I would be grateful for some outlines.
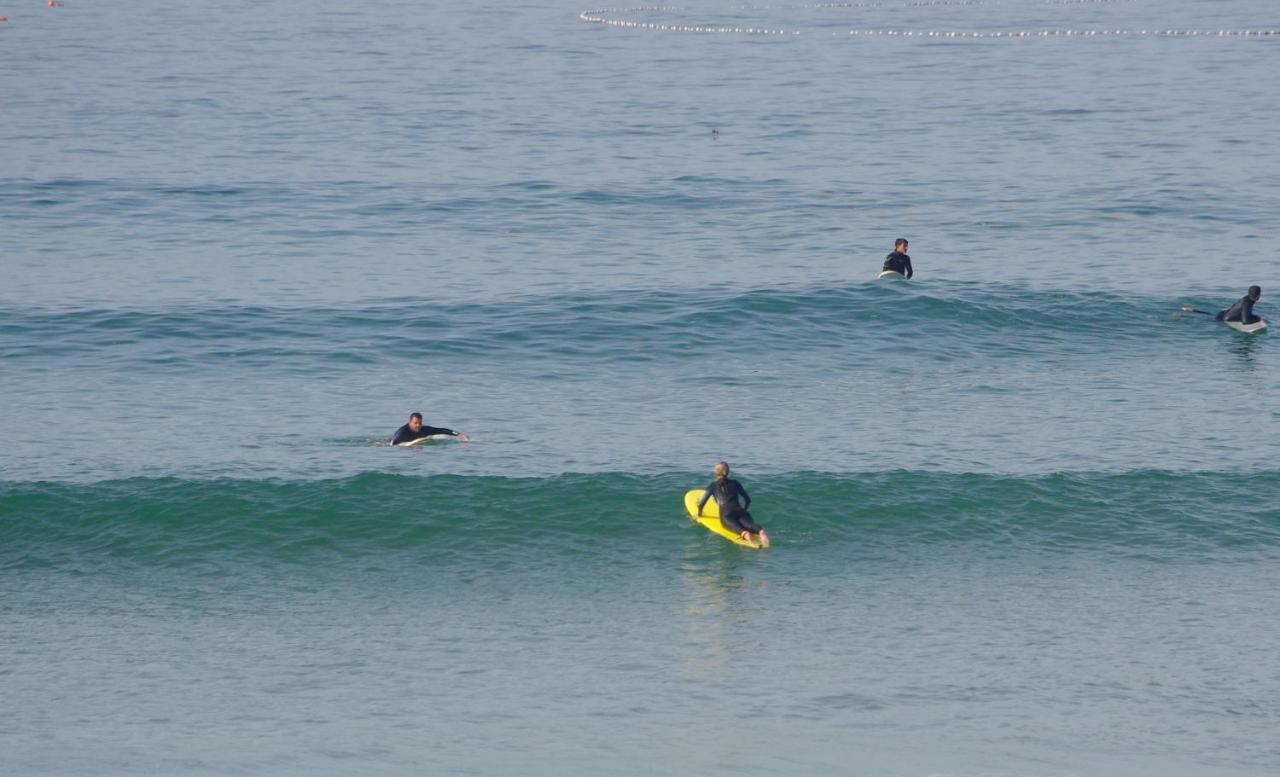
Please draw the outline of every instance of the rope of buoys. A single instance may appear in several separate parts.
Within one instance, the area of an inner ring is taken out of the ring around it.
[[[1280,29],[1104,29],[1053,29],[997,31],[856,29],[828,34],[844,37],[926,38],[965,39],[1000,39],[1106,37],[1231,38],[1263,38],[1280,37]],[[802,30],[754,26],[730,25],[696,25],[641,21],[619,17],[645,13],[676,13],[680,10],[671,6],[641,6],[633,7],[582,11],[579,16],[582,21],[613,27],[675,33],[792,36],[802,36]],[[879,2],[862,3],[848,2],[787,7],[804,9],[904,7],[903,3],[894,4]],[[911,7],[998,4],[992,0],[909,0],[905,5]],[[1076,5],[1121,2],[1125,0],[1042,0],[1046,3],[1062,5]],[[761,10],[770,6],[739,6],[744,9]]]
[[[671,12],[677,9],[666,7],[637,7],[614,9],[592,10],[580,12],[580,20],[607,26],[668,32],[736,34],[745,35],[799,35],[801,31],[758,27],[689,25],[653,23],[611,18],[608,14],[627,14],[657,12]]]

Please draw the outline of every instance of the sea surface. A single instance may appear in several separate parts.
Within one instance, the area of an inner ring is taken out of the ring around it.
[[[0,0],[0,260],[0,774],[39,777],[141,775],[734,775],[909,777],[1263,777],[1280,770],[1280,334],[1243,335],[1181,306],[1216,312],[1260,284],[1259,314],[1280,320],[1280,5],[1270,0],[1036,0],[753,4],[715,0],[627,9],[556,0],[429,2]],[[775,542],[766,552],[739,548],[686,521],[681,498],[727,459]],[[394,449],[386,440],[412,411],[473,438]],[[916,277],[899,283],[875,278],[896,237],[909,238]]]

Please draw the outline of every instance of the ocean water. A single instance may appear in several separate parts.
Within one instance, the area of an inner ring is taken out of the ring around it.
[[[1253,776],[1280,772],[1280,350],[1274,334],[1241,335],[1181,305],[1217,312],[1258,283],[1268,319],[1280,284],[1279,6],[1263,0],[746,3],[701,0],[672,7],[594,9],[580,3],[86,2],[0,4],[0,286],[0,775],[480,775]],[[742,550],[687,522],[680,499],[727,458],[776,544],[765,552]],[[415,410],[474,439],[392,449],[385,440]],[[874,280],[897,236],[909,237],[917,276],[905,284]]]

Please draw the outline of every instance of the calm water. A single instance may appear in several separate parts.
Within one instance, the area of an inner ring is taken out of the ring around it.
[[[1242,336],[1179,305],[1217,311],[1259,283],[1264,317],[1280,309],[1279,136],[1280,8],[1265,0],[838,4],[695,2],[668,9],[605,12],[604,19],[662,26],[761,27],[788,34],[685,33],[584,22],[582,3],[68,2],[0,7],[0,249],[0,773],[32,775],[226,774],[705,775],[1270,775],[1280,771],[1280,468],[1280,347],[1272,334]],[[733,463],[776,547],[747,553],[685,522],[680,499],[722,457]],[[413,409],[475,438],[403,451],[383,442]],[[909,237],[917,278],[898,284],[873,280],[895,236]]]

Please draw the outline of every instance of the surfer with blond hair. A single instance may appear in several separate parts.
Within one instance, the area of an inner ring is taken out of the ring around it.
[[[746,541],[758,541],[761,546],[768,547],[770,543],[768,536],[763,528],[756,524],[748,511],[751,498],[738,480],[729,478],[730,467],[723,459],[714,465],[713,472],[715,478],[707,487],[698,505],[698,517],[702,516],[702,510],[707,501],[714,495],[718,504],[720,519],[726,529],[741,536]],[[739,496],[743,500],[739,504]]]

